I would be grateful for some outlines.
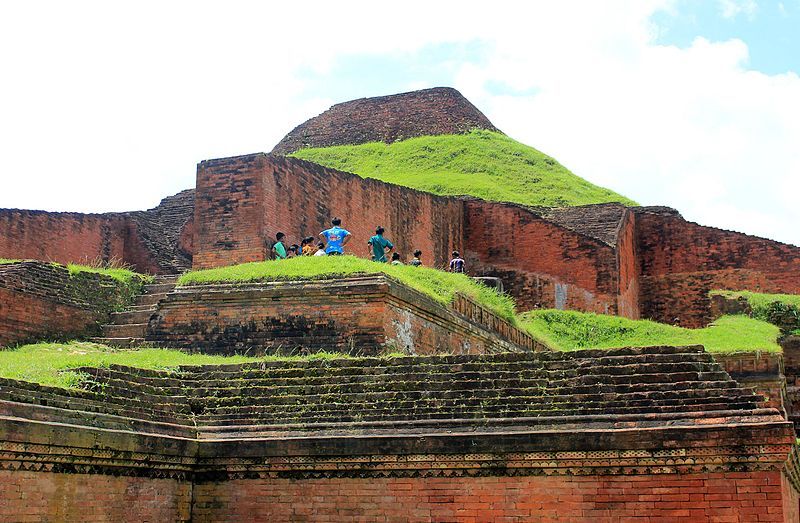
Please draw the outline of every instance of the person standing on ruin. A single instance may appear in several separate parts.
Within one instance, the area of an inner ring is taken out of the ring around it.
[[[393,243],[383,236],[385,230],[381,225],[376,228],[376,234],[368,240],[368,244],[372,261],[385,263],[387,261],[386,254],[394,249]]]
[[[282,232],[278,232],[276,235],[276,241],[272,248],[273,258],[277,260],[287,259],[287,252],[284,243],[285,234]]]
[[[412,259],[409,263],[412,267],[413,266],[417,267],[422,266],[421,258],[422,252],[421,250],[415,250],[413,254],[414,257]]]
[[[449,271],[455,273],[465,273],[465,262],[460,256],[459,251],[452,251],[452,258],[449,265]]]
[[[332,227],[323,231],[318,235],[326,241],[326,248],[325,250],[327,255],[344,255],[344,246],[350,241],[352,234],[341,226],[341,219],[336,217],[331,220]]]

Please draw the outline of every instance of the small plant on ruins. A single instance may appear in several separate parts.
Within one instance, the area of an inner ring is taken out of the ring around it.
[[[4,264],[8,264],[15,263],[22,261],[23,260],[15,259],[10,259],[0,258],[0,265]]]
[[[153,280],[152,276],[140,274],[134,271],[131,265],[126,264],[116,257],[109,260],[104,260],[100,258],[96,258],[80,264],[68,264],[67,268],[72,276],[82,273],[96,273],[111,277],[127,285],[133,283],[138,279],[149,283]]]
[[[704,345],[707,350],[719,352],[750,351],[758,350],[768,352],[781,351],[777,341],[779,330],[775,325],[742,315],[721,317],[706,328],[698,329],[688,329],[645,320],[632,320],[616,316],[556,310],[538,310],[524,313],[520,316],[520,322],[531,334],[555,349],[562,350],[571,350],[591,348],[617,348],[626,347]]]
[[[283,281],[311,280],[377,274],[383,273],[429,296],[442,304],[450,304],[457,292],[466,295],[510,322],[516,323],[515,306],[512,298],[473,280],[465,275],[447,272],[426,267],[400,266],[374,262],[352,256],[339,256],[331,257],[299,257],[286,260],[246,263],[238,265],[190,272],[180,277],[177,285],[187,285],[230,282]]]
[[[608,189],[594,185],[572,173],[552,158],[503,134],[485,130],[474,130],[466,134],[417,137],[389,144],[378,142],[364,144],[302,149],[290,155],[332,168],[383,181],[441,195],[478,197],[486,200],[517,203],[525,205],[557,207],[612,202],[618,202],[627,205],[637,205],[633,201]]]

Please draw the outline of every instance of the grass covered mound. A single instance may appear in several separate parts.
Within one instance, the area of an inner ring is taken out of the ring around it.
[[[321,353],[303,357],[269,356],[256,357],[234,356],[218,356],[198,354],[189,354],[175,350],[153,348],[134,350],[112,348],[104,345],[86,342],[73,341],[65,343],[46,343],[30,344],[7,350],[0,350],[0,378],[6,378],[65,388],[77,388],[84,376],[71,370],[80,367],[107,367],[113,364],[153,370],[172,370],[182,365],[206,365],[278,360],[343,358],[348,356],[343,354]]]
[[[148,282],[154,280],[151,276],[141,274],[125,268],[99,268],[90,266],[73,264],[68,264],[67,268],[71,276],[83,273],[95,273],[107,276],[119,281],[127,285],[140,281]]]
[[[752,311],[752,317],[765,321],[782,324],[794,324],[800,327],[800,295],[759,293],[748,291],[737,291],[716,290],[709,292],[712,296],[716,295],[735,300],[742,299],[746,300]]]
[[[484,130],[475,130],[467,134],[418,137],[390,144],[379,142],[357,145],[302,149],[290,155],[329,167],[359,175],[436,194],[453,196],[468,195],[491,201],[513,202],[526,205],[555,207],[617,202],[627,205],[637,205],[633,201],[612,191],[592,184],[575,175],[552,158],[531,147],[522,144],[502,134]]]
[[[515,323],[515,306],[512,298],[493,289],[476,282],[467,276],[424,267],[400,266],[374,262],[353,256],[311,256],[276,261],[256,262],[211,269],[189,272],[180,277],[177,285],[184,285],[231,282],[282,281],[317,279],[384,273],[446,305],[452,302],[455,293],[463,293],[507,320]]]
[[[520,316],[520,323],[533,335],[557,350],[571,350],[591,348],[612,348],[666,345],[674,346],[703,344],[707,350],[713,352],[760,351],[776,352],[781,350],[777,342],[780,330],[775,325],[745,316],[724,316],[704,329],[687,329],[645,320],[634,320],[613,316],[557,310],[528,311]]]

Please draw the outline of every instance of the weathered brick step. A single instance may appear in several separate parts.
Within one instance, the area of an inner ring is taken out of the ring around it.
[[[90,400],[67,397],[60,397],[56,395],[47,395],[37,392],[22,390],[2,390],[0,394],[0,399],[9,401],[39,405],[64,409],[113,415],[135,419],[140,419],[170,423],[187,422],[190,418],[186,416],[182,417],[178,415],[149,408],[143,409],[137,409],[128,404],[120,404],[103,400]]]
[[[139,311],[132,311],[128,310],[121,312],[112,313],[111,318],[111,323],[116,324],[147,324],[151,316],[156,313],[157,309],[152,307],[148,309]]]
[[[470,402],[480,402],[486,399],[493,400],[501,399],[511,402],[561,403],[568,402],[617,405],[623,405],[692,404],[697,404],[707,401],[716,402],[722,400],[758,402],[760,397],[751,393],[741,394],[740,389],[720,388],[707,390],[690,390],[682,392],[642,393],[622,394],[614,395],[610,398],[602,394],[562,395],[542,396],[534,389],[515,391],[500,390],[495,392],[490,390],[464,393],[452,391],[437,393],[432,398],[429,392],[402,393],[368,402],[374,404],[380,403],[398,407],[403,402],[407,403],[421,400],[463,404]],[[217,415],[226,415],[232,413],[259,413],[282,408],[309,404],[302,401],[308,397],[296,396],[297,402],[279,405],[274,403],[265,403],[261,406],[253,405],[219,406],[212,410]],[[318,408],[325,410],[327,403],[321,403]]]
[[[263,378],[216,380],[198,380],[193,382],[193,386],[199,391],[207,392],[217,390],[221,391],[241,389],[310,386],[330,386],[331,382],[340,387],[369,387],[372,383],[376,386],[418,382],[439,382],[468,383],[472,382],[495,383],[514,382],[524,380],[543,380],[550,382],[582,378],[584,376],[592,376],[607,371],[613,376],[621,375],[616,368],[597,368],[594,373],[581,373],[577,371],[559,371],[551,372],[540,369],[513,371],[492,369],[486,371],[438,373],[421,372],[418,368],[401,375],[389,374],[362,374],[351,376],[331,376]],[[697,367],[697,365],[676,363],[647,368],[632,368],[627,370],[643,372],[634,376],[674,374],[682,372],[723,372],[716,366]]]
[[[227,397],[206,396],[201,399],[208,408],[216,408],[230,406],[276,405],[340,403],[344,402],[373,401],[391,400],[405,395],[415,397],[423,397],[427,395],[440,394],[446,391],[436,391],[421,387],[412,391],[399,391],[395,389],[369,392],[318,393],[305,393],[290,395],[270,395]],[[521,390],[533,392],[533,397],[562,396],[576,394],[635,392],[640,391],[664,391],[702,389],[707,387],[700,387],[714,382],[685,382],[679,382],[659,384],[659,388],[654,388],[653,384],[639,384],[629,385],[622,389],[614,391],[606,390],[599,391],[595,388],[587,387],[580,389],[573,387],[562,387],[550,389],[544,389],[536,386]],[[475,395],[480,395],[482,390],[491,393],[493,389],[466,389],[461,391],[464,396]],[[727,383],[730,388],[736,388],[736,382],[731,381],[718,383]]]
[[[166,297],[167,293],[155,293],[153,294],[141,294],[137,296],[134,301],[134,305],[140,306],[141,305],[146,305],[151,306],[156,304],[160,301]]]
[[[108,338],[144,338],[147,330],[147,323],[143,323],[139,324],[107,324],[102,326],[103,337]]]
[[[560,365],[564,368],[572,368],[583,365],[582,361],[602,360],[604,366],[636,363],[640,357],[647,360],[677,357],[674,361],[701,360],[705,362],[714,362],[709,354],[702,352],[702,348],[690,347],[652,347],[638,349],[616,349],[566,352],[530,353],[505,353],[489,355],[411,356],[388,359],[375,357],[355,358],[344,358],[337,360],[314,360],[266,361],[253,363],[193,366],[184,366],[180,369],[187,372],[186,379],[206,379],[210,378],[227,379],[231,377],[251,377],[251,373],[267,375],[273,372],[280,373],[289,367],[293,372],[322,369],[330,373],[337,372],[332,369],[351,368],[369,368],[376,372],[393,372],[384,369],[395,369],[396,374],[404,372],[403,368],[426,366],[445,366],[449,368],[459,364],[488,364],[521,363],[528,367],[539,367],[547,364]],[[639,351],[644,355],[638,357]]]
[[[289,378],[299,378],[340,379],[364,377],[384,377],[391,379],[408,375],[452,375],[457,373],[464,379],[481,374],[507,372],[517,374],[531,374],[552,375],[560,373],[566,376],[572,376],[620,374],[655,374],[680,371],[720,371],[719,366],[712,362],[677,361],[663,363],[620,365],[607,365],[565,366],[558,364],[553,367],[526,363],[487,363],[464,365],[428,365],[424,364],[395,366],[317,368],[305,368],[294,366],[289,362],[285,368],[266,371],[251,371],[239,373],[222,373],[217,376],[205,372],[201,377],[189,373],[185,375],[185,381],[201,384],[211,383],[213,387],[238,380],[249,383],[259,380],[275,380]]]
[[[294,417],[338,417],[351,415],[360,416],[370,415],[381,417],[406,416],[428,412],[438,412],[447,417],[451,417],[468,412],[473,413],[496,414],[503,412],[507,416],[520,416],[526,413],[547,411],[554,415],[565,415],[586,410],[605,412],[610,414],[623,412],[644,414],[666,412],[684,412],[726,410],[726,405],[735,405],[739,408],[757,409],[757,403],[750,394],[736,396],[718,396],[701,399],[695,398],[688,401],[676,400],[632,404],[624,401],[615,401],[600,403],[591,403],[576,401],[537,401],[541,398],[529,398],[529,401],[509,402],[503,398],[481,399],[459,399],[438,401],[434,399],[418,401],[399,401],[386,404],[364,403],[313,405],[295,405],[280,409],[265,408],[251,412],[233,411],[223,414],[218,411],[200,414],[197,418],[198,423],[211,423],[263,418],[287,419]]]
[[[155,420],[149,417],[144,420],[141,416],[133,418],[115,413],[81,410],[44,405],[45,410],[39,411],[31,409],[31,402],[15,402],[0,400],[0,413],[5,413],[18,417],[35,420],[95,427],[113,430],[131,430],[185,437],[192,437],[194,423],[190,420],[175,420],[171,419],[164,421]]]
[[[649,384],[635,384],[616,387],[608,386],[563,387],[543,390],[536,387],[536,395],[569,396],[576,394],[621,394],[643,392],[663,392],[695,390],[699,391],[712,390],[723,388],[734,389],[738,388],[738,384],[732,380],[712,382],[680,382],[655,385]],[[261,396],[230,398],[208,396],[203,398],[204,403],[209,407],[220,408],[228,406],[247,406],[286,403],[299,399],[307,403],[311,401],[318,403],[357,396],[369,396],[373,402],[385,397],[391,398],[397,396],[398,390],[378,391],[369,393],[343,394],[303,394],[279,396]]]
[[[708,413],[710,417],[716,412],[741,409],[752,410],[752,402],[723,403],[694,406],[667,406],[659,409],[645,410],[626,408],[595,408],[583,406],[572,409],[541,409],[499,405],[480,409],[460,408],[447,411],[436,408],[422,408],[411,411],[374,411],[358,409],[328,413],[320,413],[312,411],[304,411],[276,416],[232,418],[227,420],[207,419],[202,415],[197,417],[198,426],[215,426],[226,425],[233,426],[267,424],[271,425],[312,424],[365,421],[370,422],[428,420],[510,418],[587,416],[618,415],[650,417],[665,414],[690,414],[699,412]]]
[[[128,306],[125,310],[127,312],[156,312],[157,308],[155,304],[147,304],[143,305],[132,305]]]
[[[143,289],[145,294],[166,294],[170,292],[175,289],[175,284],[166,282],[167,283],[160,283],[146,284]]]

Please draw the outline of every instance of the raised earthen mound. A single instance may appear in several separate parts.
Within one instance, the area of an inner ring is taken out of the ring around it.
[[[339,145],[350,145],[381,141],[388,143],[414,137],[430,135],[459,134],[476,128],[499,131],[485,116],[456,89],[439,87],[430,89],[379,97],[357,99],[335,105],[326,111],[296,127],[275,146],[271,153],[285,155],[307,147],[325,147]]]

